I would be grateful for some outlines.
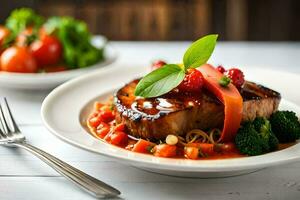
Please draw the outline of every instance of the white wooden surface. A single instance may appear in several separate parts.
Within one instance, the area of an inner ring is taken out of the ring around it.
[[[300,162],[292,164],[265,169],[255,173],[237,177],[213,179],[197,179],[170,177],[147,172],[115,162],[108,158],[80,150],[61,141],[51,134],[43,127],[40,116],[40,109],[42,101],[50,91],[27,91],[9,90],[0,88],[0,96],[7,96],[22,130],[30,143],[37,146],[88,173],[118,188],[122,193],[121,198],[128,199],[236,199],[300,199]],[[19,149],[9,149],[5,147],[0,147],[0,199],[7,200],[47,200],[60,199],[65,200],[92,199],[94,198],[78,189],[43,163],[33,156]],[[223,64],[227,66],[240,66],[257,65],[265,67],[284,70],[300,74],[300,43],[219,43],[211,62],[215,64]],[[180,61],[181,56],[188,44],[184,42],[163,43],[159,42],[112,42],[121,55],[117,64],[122,68],[122,63],[131,63],[135,65],[146,64],[157,58],[164,58],[169,61]],[[298,99],[290,99],[300,103],[300,93]]]

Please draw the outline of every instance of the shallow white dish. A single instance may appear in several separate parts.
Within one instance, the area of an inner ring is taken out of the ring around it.
[[[146,69],[142,67],[132,67],[122,66],[122,68],[114,69],[104,69],[98,72],[77,78],[66,83],[58,87],[47,97],[43,103],[41,112],[43,121],[46,127],[57,136],[67,142],[83,149],[113,158],[126,164],[150,171],[169,175],[189,177],[222,177],[238,175],[255,171],[263,168],[281,164],[289,163],[300,159],[300,143],[289,148],[279,151],[259,156],[218,160],[200,160],[196,161],[192,160],[162,158],[131,152],[115,146],[104,143],[90,135],[84,128],[84,121],[86,116],[90,111],[92,103],[95,99],[104,100],[110,96],[116,89],[125,83],[145,73]],[[286,91],[293,88],[286,87],[292,83],[296,85],[300,85],[300,77],[296,75],[286,73],[267,70],[253,69],[245,70],[246,76],[251,80],[256,81],[279,91],[284,91],[282,96],[286,96]],[[300,114],[300,107],[286,100],[282,100],[280,108],[292,110]],[[279,83],[273,80],[281,80]],[[288,84],[284,85],[283,82]]]
[[[36,90],[51,89],[72,78],[76,77],[80,75],[99,68],[105,67],[114,62],[117,58],[117,53],[113,47],[108,43],[105,48],[104,56],[105,54],[105,60],[88,67],[84,68],[65,71],[61,72],[49,73],[18,73],[0,72],[0,87],[19,89],[29,89]],[[106,43],[106,38],[101,36],[96,36],[93,40],[93,44],[96,46],[101,47]]]

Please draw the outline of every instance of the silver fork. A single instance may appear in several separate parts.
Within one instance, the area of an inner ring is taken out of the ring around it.
[[[116,197],[121,194],[118,190],[95,178],[77,169],[55,157],[27,143],[24,135],[22,134],[13,117],[10,109],[7,102],[6,98],[4,98],[4,102],[0,102],[0,145],[3,145],[11,147],[20,147],[30,152],[39,158],[50,166],[59,173],[67,178],[80,187],[94,196],[98,198],[109,198]]]

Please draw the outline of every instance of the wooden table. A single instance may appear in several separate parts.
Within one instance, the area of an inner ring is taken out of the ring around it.
[[[266,169],[247,175],[235,177],[214,179],[198,179],[170,177],[147,172],[115,162],[108,158],[81,150],[61,141],[46,130],[41,121],[40,112],[42,101],[50,91],[25,91],[11,90],[0,88],[0,96],[7,96],[21,128],[30,143],[37,146],[88,173],[114,186],[120,190],[124,199],[245,199],[300,199],[300,162]],[[68,200],[94,199],[70,183],[38,159],[22,150],[0,147],[0,200],[51,200],[55,199]],[[215,64],[223,64],[227,66],[258,66],[283,70],[300,74],[300,43],[233,43],[225,42],[219,44],[211,60]],[[136,66],[149,64],[150,61],[159,58],[164,58],[169,61],[180,61],[181,56],[188,44],[187,42],[174,42],[170,43],[156,42],[112,42],[121,55],[117,63],[121,68],[123,63],[131,63]],[[300,95],[290,100],[300,103]]]

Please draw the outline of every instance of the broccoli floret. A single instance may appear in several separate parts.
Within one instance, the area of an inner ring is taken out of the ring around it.
[[[250,122],[247,122],[239,129],[235,139],[235,143],[237,147],[242,154],[246,154],[252,156],[259,155],[263,153],[264,153],[264,141],[260,135],[259,135],[255,129],[254,125]]]
[[[249,121],[242,125],[242,126],[238,131],[235,141],[237,147],[242,154],[245,154],[253,156],[254,155],[258,155],[272,151],[276,150],[278,147],[278,140],[271,130],[271,125],[269,121],[265,118],[261,117],[258,117],[252,122]]]
[[[274,151],[278,149],[279,142],[277,138],[274,134],[275,133],[271,132],[269,140],[269,149],[270,151]]]
[[[271,129],[271,125],[269,121],[266,118],[262,117],[257,117],[253,122],[255,129],[261,136],[263,140],[263,148],[265,152],[267,152],[275,150],[278,148],[278,140],[274,135]]]
[[[290,111],[277,111],[271,115],[270,119],[272,130],[276,137],[278,138],[279,142],[285,143],[289,142],[293,142],[298,139],[300,138],[300,124],[298,118],[294,112]]]
[[[44,22],[44,18],[36,13],[35,11],[29,8],[20,8],[12,11],[10,15],[7,19],[5,25],[7,27],[11,30],[14,36],[15,36],[26,28],[26,27],[31,26],[37,29],[42,26],[43,22]]]

